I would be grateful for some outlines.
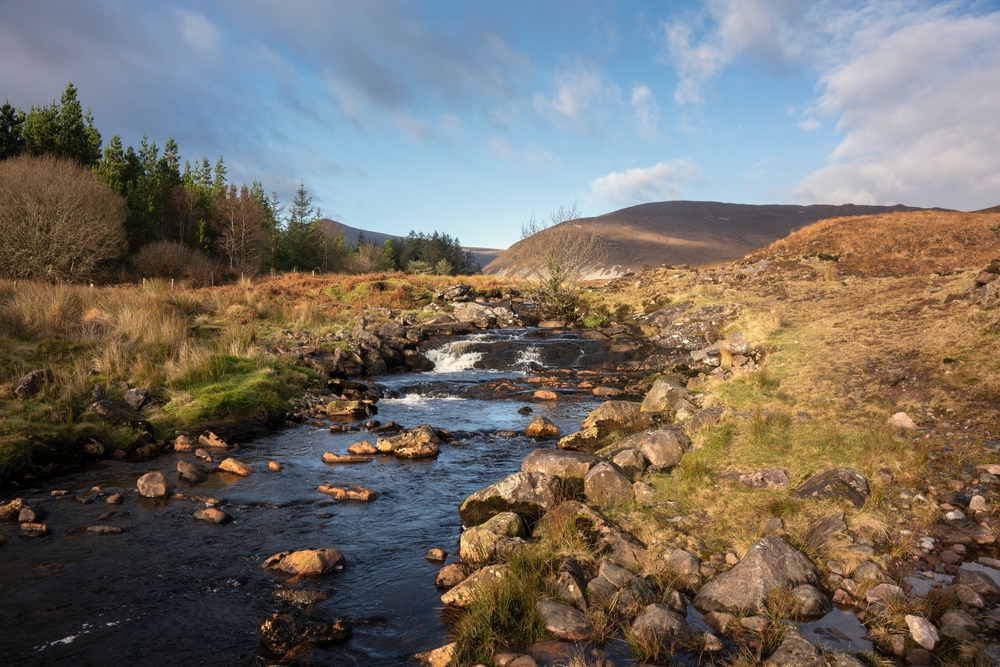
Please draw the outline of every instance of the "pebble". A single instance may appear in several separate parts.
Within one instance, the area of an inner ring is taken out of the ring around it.
[[[980,495],[974,495],[971,500],[968,507],[969,511],[987,511],[988,507],[986,501],[984,497]]]
[[[940,638],[936,628],[926,619],[922,617],[913,615],[906,615],[904,619],[915,642],[928,651],[932,650]]]
[[[282,465],[277,462],[273,461],[269,461],[267,465],[269,471],[277,472],[282,470]]]
[[[121,504],[123,501],[123,496],[119,493],[114,493],[106,498],[105,502],[109,504]]]
[[[944,518],[949,521],[958,521],[965,520],[966,516],[961,510],[955,509],[948,512],[944,515]]]
[[[48,535],[50,531],[47,525],[43,523],[36,523],[26,522],[21,524],[21,530],[23,535],[30,537]]]
[[[65,496],[71,493],[69,490],[58,489],[60,490],[51,490],[51,496],[56,497],[60,497]]]

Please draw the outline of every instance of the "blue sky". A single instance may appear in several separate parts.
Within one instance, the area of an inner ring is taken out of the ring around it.
[[[505,247],[517,240],[521,222],[575,201],[584,215],[596,215],[647,201],[699,199],[752,203],[900,203],[971,210],[1000,204],[1000,5],[996,2],[713,0],[685,2],[446,2],[364,1],[68,2],[0,0],[0,97],[24,108],[51,101],[72,80],[106,138],[120,133],[126,143],[138,144],[144,132],[159,145],[174,136],[185,159],[225,157],[233,181],[259,180],[287,202],[302,180],[325,215],[354,226],[392,233],[441,230],[469,245]]]

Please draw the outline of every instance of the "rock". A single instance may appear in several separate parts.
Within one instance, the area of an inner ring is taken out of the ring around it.
[[[446,565],[439,570],[435,580],[435,584],[438,589],[444,590],[448,590],[456,586],[466,579],[467,575],[464,565],[458,563]]]
[[[278,472],[282,470],[282,465],[275,461],[269,461],[267,465],[268,470],[272,472]]]
[[[689,642],[697,637],[697,633],[687,621],[685,617],[668,608],[665,604],[656,603],[646,606],[638,615],[632,625],[632,630],[634,634],[648,641],[656,642],[664,646],[669,646],[673,641]]]
[[[993,578],[982,572],[964,569],[960,569],[953,582],[956,585],[963,585],[968,587],[984,598],[993,598],[1000,597],[1000,587]]]
[[[35,537],[48,535],[50,531],[46,524],[42,523],[25,522],[20,524],[22,535],[29,537]]]
[[[341,501],[354,501],[369,502],[375,500],[379,494],[375,491],[361,486],[348,484],[326,484],[318,487],[317,491],[332,496],[334,500]]]
[[[175,488],[175,484],[162,473],[155,470],[144,475],[137,480],[137,490],[141,496],[153,498],[164,498],[170,494]]]
[[[123,425],[147,431],[150,430],[149,422],[137,411],[126,403],[119,401],[102,400],[96,402],[91,405],[91,409],[101,418],[110,423]]]
[[[575,559],[567,557],[563,559],[556,577],[555,586],[560,598],[571,603],[581,611],[585,611],[588,605],[584,593],[584,576],[579,564]]]
[[[15,396],[20,399],[30,399],[37,395],[45,385],[54,383],[54,372],[50,369],[38,369],[30,372],[23,376],[14,389]]]
[[[12,521],[16,520],[20,512],[26,505],[23,499],[17,498],[4,505],[0,505],[0,520]]]
[[[415,654],[414,657],[421,665],[428,667],[448,667],[452,660],[457,644],[451,643],[430,651]]]
[[[116,526],[96,525],[98,526],[91,526],[86,529],[88,533],[101,534],[119,534],[123,532],[123,528]]]
[[[496,316],[491,312],[489,308],[473,302],[463,302],[454,304],[453,316],[458,322],[469,323],[481,329],[486,329],[496,322]]]
[[[985,525],[972,521],[958,521],[953,523],[939,522],[929,527],[929,532],[942,542],[952,544],[968,544],[991,545],[996,541],[996,534]]]
[[[724,647],[720,639],[711,633],[707,631],[704,636],[703,650],[707,652],[714,652],[721,651]]]
[[[329,416],[336,417],[363,418],[374,414],[378,411],[371,402],[366,400],[337,400],[329,402],[326,406],[324,411]]]
[[[469,528],[462,533],[460,540],[460,556],[464,562],[471,564],[484,564],[493,560],[505,558],[517,547],[524,544],[528,536],[527,526],[520,516],[512,512],[501,512],[482,524]]]
[[[988,506],[985,499],[982,495],[976,495],[972,497],[968,506],[968,509],[973,512],[982,511],[988,511]]]
[[[373,455],[379,452],[373,444],[366,440],[365,440],[354,443],[347,449],[348,453],[354,455]]]
[[[121,504],[123,501],[123,497],[121,493],[115,493],[108,496],[104,501],[108,504]]]
[[[329,464],[343,464],[366,463],[370,463],[375,459],[371,456],[350,454],[346,455],[338,455],[331,452],[325,452],[321,457],[323,462]]]
[[[627,401],[609,400],[590,413],[582,423],[581,430],[585,430],[592,427],[598,427],[631,433],[652,427],[656,418],[649,414],[640,413],[641,403]]]
[[[104,445],[95,439],[91,438],[83,447],[84,451],[89,455],[98,458],[104,455],[105,451]]]
[[[771,468],[749,473],[741,473],[734,471],[728,472],[721,475],[723,478],[732,480],[740,483],[749,488],[755,489],[766,488],[783,488],[788,486],[789,481],[787,471],[776,468]]]
[[[378,452],[392,454],[405,458],[424,458],[434,456],[439,453],[438,447],[440,440],[436,431],[430,426],[426,424],[397,435],[385,438],[377,438],[375,446]]]
[[[180,434],[173,441],[173,447],[174,451],[183,453],[192,452],[195,448],[195,443],[191,438],[186,435]]]
[[[107,395],[107,390],[103,385],[99,384],[93,384],[92,387],[89,399],[89,403],[94,403],[101,400],[105,399]]]
[[[639,504],[645,504],[651,502],[657,493],[655,488],[648,484],[641,482],[634,482],[632,488],[635,502]]]
[[[940,638],[936,628],[926,619],[922,617],[913,615],[906,615],[904,619],[910,631],[912,637],[914,641],[928,651],[932,650]]]
[[[867,561],[855,567],[852,573],[852,578],[856,581],[874,580],[880,583],[893,583],[892,578],[887,575],[875,562]]]
[[[985,607],[985,602],[981,596],[969,587],[964,585],[949,586],[949,588],[956,596],[961,603],[967,606],[981,609]]]
[[[213,460],[212,456],[205,450],[200,448],[196,448],[194,452],[195,457],[208,462],[212,462]]]
[[[858,509],[863,507],[870,493],[867,481],[864,477],[855,471],[848,468],[836,468],[827,471],[815,474],[793,492],[794,497],[803,499],[820,498],[824,499],[833,498],[843,498],[849,501]]]
[[[468,527],[479,525],[500,512],[512,511],[522,516],[529,525],[538,521],[546,511],[555,506],[562,493],[562,485],[559,478],[543,473],[520,472],[509,476],[497,483],[473,493],[464,500],[459,509],[459,514],[464,525]]]
[[[905,592],[898,586],[891,584],[879,584],[868,591],[865,598],[869,605],[870,610],[877,611],[883,608],[891,601],[900,601],[905,600]]]
[[[589,501],[603,505],[617,505],[635,500],[631,482],[614,464],[603,461],[591,469],[584,481],[584,493]]]
[[[819,585],[819,574],[814,564],[803,554],[776,536],[770,534],[752,545],[740,563],[703,586],[693,601],[693,605],[702,612],[711,611],[750,610],[765,611],[768,594],[773,590],[780,588],[790,589],[804,584]]]
[[[493,585],[502,580],[507,574],[507,565],[489,565],[478,570],[442,595],[441,600],[446,604],[461,607],[465,607],[471,602],[479,587]]]
[[[534,449],[522,462],[521,471],[528,473],[543,473],[560,478],[566,484],[573,488],[582,489],[584,479],[589,471],[601,460],[590,453],[556,449]]]
[[[536,608],[542,619],[545,629],[560,639],[568,641],[582,641],[589,640],[593,635],[593,628],[588,620],[578,609],[554,600],[539,600],[536,604]]]
[[[253,469],[248,465],[233,458],[228,458],[219,463],[219,471],[226,472],[245,477],[250,475],[253,473]]]
[[[122,397],[124,402],[134,409],[138,411],[146,404],[149,399],[149,393],[147,390],[139,388],[133,388],[123,392]]]
[[[685,550],[680,549],[668,548],[661,553],[660,558],[669,570],[680,575],[697,575],[700,573],[701,561],[697,556]]]
[[[534,536],[540,537],[550,533],[558,534],[569,527],[578,532],[599,551],[606,551],[618,562],[630,567],[640,568],[646,557],[646,547],[631,535],[621,530],[600,513],[577,501],[565,501],[550,510],[534,528]]]
[[[274,613],[263,620],[258,629],[261,645],[268,652],[277,656],[283,656],[299,645],[306,643],[321,646],[333,644],[345,641],[351,637],[352,630],[343,619],[336,619],[329,622],[317,622],[295,617],[290,614]]]
[[[642,401],[640,408],[640,412],[663,412],[674,411],[678,403],[686,398],[688,393],[685,388],[661,378],[657,378],[654,382]]]
[[[815,587],[809,584],[804,584],[791,589],[791,595],[798,604],[799,612],[802,617],[807,618],[817,618],[823,616],[828,613],[833,609],[830,599]]]
[[[671,468],[679,463],[682,457],[692,447],[689,438],[681,431],[672,427],[658,429],[652,429],[636,433],[622,440],[618,446],[622,448],[638,448],[649,462],[651,471],[659,471]]]
[[[228,449],[229,445],[221,438],[214,433],[209,431],[199,436],[198,440],[198,444],[203,447],[211,449]]]
[[[329,595],[321,591],[305,589],[286,589],[273,592],[275,596],[284,599],[293,604],[301,606],[306,606],[319,603],[329,599]]]
[[[205,469],[198,465],[184,460],[177,461],[177,470],[180,476],[186,481],[194,483],[199,483],[208,479],[208,474]]]
[[[193,516],[195,519],[218,524],[227,523],[233,520],[233,517],[226,512],[217,508],[211,507],[209,508],[201,509],[194,512]]]
[[[847,530],[843,512],[838,512],[827,516],[815,522],[809,530],[805,537],[805,543],[816,549],[821,549],[836,534]]]
[[[325,574],[332,571],[340,571],[346,566],[346,559],[337,549],[321,548],[295,551],[284,551],[270,557],[262,564],[262,568],[282,571],[294,575],[311,576]]]
[[[646,461],[645,457],[638,449],[632,448],[625,448],[620,450],[612,457],[611,462],[621,470],[629,479],[633,479],[644,472],[646,468]]]
[[[531,419],[526,428],[525,432],[528,437],[539,438],[554,438],[559,436],[559,429],[546,417],[538,415]]]
[[[703,617],[707,625],[715,631],[719,633],[725,633],[730,629],[739,626],[739,621],[736,616],[722,612],[709,612]]]
[[[597,577],[588,582],[587,586],[588,596],[592,603],[599,603],[605,601],[614,601],[616,606],[623,609],[635,603],[650,603],[655,594],[648,584],[628,570],[605,558],[600,564]]]
[[[993,644],[985,646],[976,653],[975,663],[975,667],[1000,667],[1000,645]]]
[[[887,419],[887,423],[891,426],[907,429],[912,429],[916,426],[912,418],[906,412],[897,412]]]
[[[40,522],[48,515],[44,508],[27,506],[26,504],[19,512],[17,520],[22,523],[27,522],[31,523]]]
[[[818,648],[806,640],[796,627],[786,627],[784,638],[776,651],[764,663],[765,667],[827,667],[827,664]]]
[[[571,450],[592,453],[602,448],[605,437],[605,434],[597,427],[591,427],[568,435],[558,440],[555,446],[561,450]]]
[[[978,624],[969,614],[964,611],[955,609],[951,609],[944,613],[941,618],[941,622],[942,626],[951,625],[962,627],[974,631],[978,629]]]
[[[537,390],[532,394],[536,399],[549,401],[553,401],[558,399],[558,395],[556,392],[548,390]]]

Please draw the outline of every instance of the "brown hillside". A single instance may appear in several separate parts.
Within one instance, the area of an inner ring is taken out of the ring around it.
[[[761,260],[797,260],[804,257],[838,259],[837,269],[839,274],[869,277],[899,277],[947,273],[956,270],[981,268],[1000,255],[1000,213],[928,211],[911,211],[888,214],[822,220],[747,256],[746,261],[751,263]]]
[[[579,228],[582,233],[598,233],[603,235],[608,245],[607,257],[601,265],[593,267],[588,278],[610,277],[641,269],[643,265],[658,266],[665,264],[705,264],[736,260],[785,236],[797,229],[826,218],[876,214],[917,209],[901,206],[890,207],[846,205],[752,205],[689,201],[671,201],[639,205],[599,216],[561,223]],[[483,269],[483,273],[499,275],[528,275],[544,253],[542,249],[553,231],[545,230],[515,244]]]

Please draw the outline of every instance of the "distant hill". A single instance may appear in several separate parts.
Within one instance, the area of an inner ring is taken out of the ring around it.
[[[793,231],[823,219],[848,216],[873,215],[901,211],[922,210],[907,206],[815,205],[754,205],[693,201],[669,201],[638,205],[603,215],[561,223],[579,228],[582,233],[596,232],[604,235],[608,248],[606,260],[592,269],[587,278],[609,278],[650,266],[689,264],[696,265],[735,260],[789,235]],[[528,275],[543,250],[549,230],[544,230],[513,245],[483,269],[483,273],[498,275]]]
[[[334,235],[343,232],[345,241],[353,245],[357,245],[359,237],[363,234],[365,240],[381,245],[387,240],[399,240],[405,237],[355,228],[330,219],[322,219],[320,222],[327,234]],[[485,267],[497,258],[504,250],[498,249],[462,246],[464,250],[472,253],[481,267]]]

